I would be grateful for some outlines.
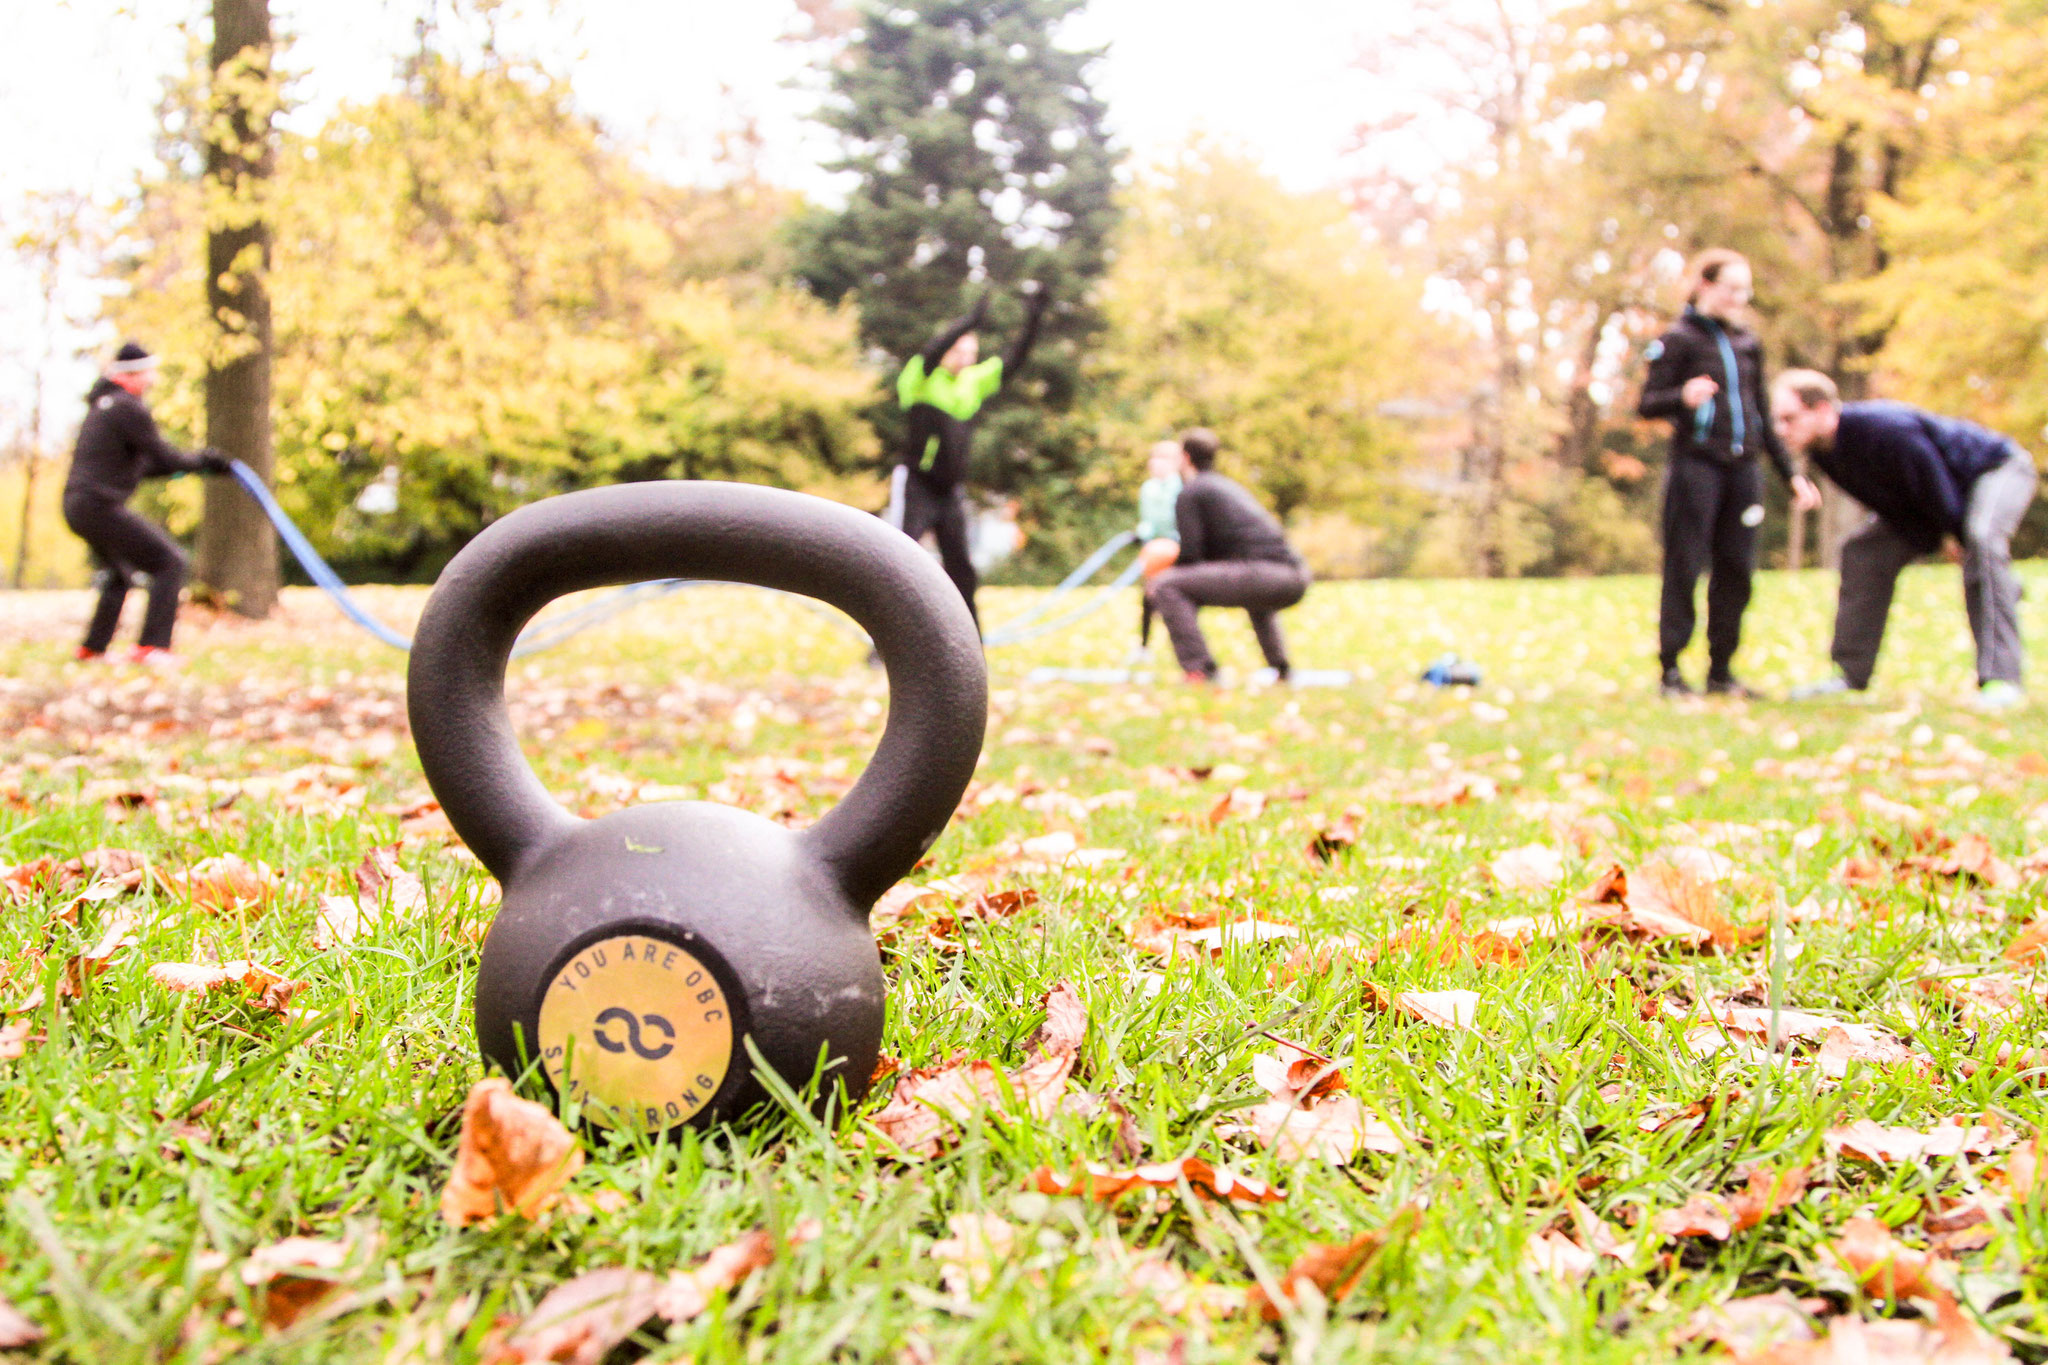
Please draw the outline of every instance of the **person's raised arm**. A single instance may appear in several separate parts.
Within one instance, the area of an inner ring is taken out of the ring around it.
[[[1024,325],[1004,357],[1003,376],[1006,380],[1017,372],[1025,362],[1036,340],[1043,315],[1050,300],[1050,291],[1031,280],[1023,286],[1026,314]]]
[[[979,328],[985,317],[990,295],[985,289],[968,313],[950,323],[931,338],[917,356],[922,362],[924,373],[929,374],[936,369],[945,355],[962,336]]]

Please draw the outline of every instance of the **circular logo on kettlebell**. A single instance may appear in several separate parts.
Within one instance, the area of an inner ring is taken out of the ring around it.
[[[709,1103],[725,1078],[733,1053],[733,1014],[720,983],[700,959],[670,941],[630,933],[601,939],[583,948],[555,973],[542,1001],[538,1027],[542,1064],[558,1092],[580,1099],[593,1123],[658,1130],[682,1124]]]

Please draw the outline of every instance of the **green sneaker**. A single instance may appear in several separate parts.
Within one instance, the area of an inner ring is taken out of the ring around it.
[[[2000,711],[2012,709],[2024,704],[2026,696],[2022,688],[2009,681],[1994,679],[1981,684],[1975,703],[1979,709],[1989,711]]]

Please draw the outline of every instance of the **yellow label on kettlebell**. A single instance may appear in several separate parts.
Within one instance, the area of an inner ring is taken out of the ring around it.
[[[599,1124],[658,1130],[682,1124],[709,1103],[727,1074],[733,1051],[733,1015],[719,982],[697,957],[671,942],[642,935],[620,935],[599,940],[580,951],[554,976],[543,999],[539,1020],[542,1063],[557,1090],[584,1102],[586,1116]]]

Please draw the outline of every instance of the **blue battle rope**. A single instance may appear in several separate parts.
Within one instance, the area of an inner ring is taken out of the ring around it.
[[[302,568],[347,617],[384,644],[409,651],[412,641],[375,618],[352,597],[347,587],[275,499],[262,479],[238,459],[229,465],[234,479],[258,503]],[[1106,605],[1117,592],[1136,581],[1141,567],[1135,558],[1119,576],[1084,603],[1048,621],[1040,620],[1058,601],[1083,585],[1136,536],[1127,530],[1116,535],[1089,556],[1034,608],[990,631],[984,643],[991,648],[1012,645],[1061,630]],[[556,647],[577,634],[642,603],[699,584],[699,580],[667,579],[625,585],[582,605],[528,626],[513,646],[513,658]],[[857,625],[805,597],[794,595],[799,603],[843,629],[867,638]]]
[[[259,477],[241,461],[231,462],[231,475],[261,507],[292,554],[316,585],[322,588],[346,616],[383,643],[402,650],[410,650],[411,640],[378,620],[353,599],[346,586],[282,508]],[[626,585],[580,606],[529,625],[516,642],[510,654],[516,658],[555,647],[575,635],[641,603],[699,584],[699,580],[667,579]],[[799,595],[798,602],[867,640],[856,625]]]

